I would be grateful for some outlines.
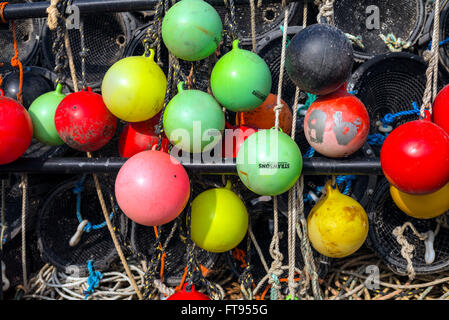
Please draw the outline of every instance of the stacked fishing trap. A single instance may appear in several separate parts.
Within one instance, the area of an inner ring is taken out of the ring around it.
[[[0,149],[0,171],[1,193],[0,250],[2,299],[53,300],[236,300],[449,299],[447,287],[437,287],[449,280],[449,224],[449,170],[443,161],[446,150],[413,154],[413,146],[426,143],[428,151],[446,147],[444,107],[449,76],[449,1],[337,0],[260,1],[250,0],[104,0],[104,4],[85,0],[19,1],[0,2]],[[413,131],[414,124],[438,127],[430,140],[423,142],[419,129],[411,143],[400,139]],[[426,157],[423,170],[418,171],[419,156]],[[16,109],[17,120],[3,111]],[[378,273],[371,287],[370,272]],[[195,121],[208,128],[197,129]],[[271,146],[261,151],[253,146]]]

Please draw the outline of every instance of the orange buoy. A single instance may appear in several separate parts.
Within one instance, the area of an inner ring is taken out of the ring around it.
[[[265,101],[258,107],[250,111],[240,112],[236,112],[236,125],[245,125],[254,126],[260,129],[271,129],[275,124],[275,113],[274,109],[277,104],[277,96],[270,93]],[[292,113],[288,105],[281,99],[283,106],[279,115],[279,125],[283,132],[289,135],[291,133],[292,123]]]

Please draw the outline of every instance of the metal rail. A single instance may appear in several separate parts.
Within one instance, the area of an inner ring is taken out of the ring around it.
[[[73,6],[77,6],[81,14],[111,13],[114,12],[127,12],[151,10],[161,0],[73,0],[71,4]],[[15,4],[8,4],[4,10],[4,16],[6,20],[22,19],[29,18],[40,18],[47,17],[46,9],[50,6],[49,0],[44,2],[21,3]],[[224,0],[205,0],[213,6],[220,6],[225,5]],[[249,4],[249,0],[234,0],[235,5],[244,4]],[[283,0],[263,0],[263,3],[279,3]],[[286,0],[287,3],[292,1]]]
[[[26,173],[64,173],[68,174],[89,173],[105,173],[118,172],[127,159],[123,158],[51,158],[47,159],[29,158],[21,158],[12,163],[0,166],[0,174],[3,173],[21,172]],[[379,159],[365,159],[335,160],[324,158],[312,158],[303,160],[303,173],[306,175],[328,175],[337,174],[366,175],[383,175]],[[236,174],[236,166],[235,162],[208,163],[184,163],[183,164],[187,171],[200,173],[221,174]]]

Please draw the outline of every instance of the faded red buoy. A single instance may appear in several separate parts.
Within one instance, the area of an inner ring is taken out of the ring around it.
[[[15,161],[23,155],[30,145],[33,137],[33,128],[32,121],[27,111],[23,106],[13,99],[4,96],[3,90],[0,90],[0,165],[9,163]]]
[[[427,115],[425,119],[412,121],[401,125],[392,131],[386,138],[381,150],[380,158],[383,172],[390,183],[401,191],[411,194],[426,194],[434,192],[443,187],[449,180],[449,135],[440,127],[430,121],[430,114],[426,112]]]
[[[332,158],[338,158],[350,156],[362,147],[368,137],[370,125],[369,115],[364,105],[358,98],[346,92],[345,85],[338,90],[330,94],[318,97],[311,105],[308,109],[304,121],[304,130],[305,136],[310,145],[318,152],[323,155]]]
[[[192,283],[191,288],[187,288],[188,284],[186,283],[185,283],[182,290],[179,291],[175,293],[166,299],[167,300],[211,300],[208,296],[202,293],[195,290],[195,287]]]
[[[103,101],[102,96],[93,92],[89,87],[87,91],[83,90],[79,92],[69,94],[59,104],[55,114],[55,124],[57,132],[63,141],[72,148],[84,152],[90,152],[98,150],[108,143],[115,133],[117,122],[116,117],[108,110]]]
[[[156,132],[156,127],[159,122],[160,114],[146,121],[126,124],[120,136],[119,143],[119,153],[121,157],[129,158],[136,154],[145,150],[150,150],[158,146],[159,138]],[[168,152],[169,146],[169,142],[164,133],[162,133],[161,146],[160,151]]]
[[[188,201],[190,194],[190,182],[186,171],[182,165],[173,157],[167,153],[161,151],[151,150],[143,151],[129,158],[120,169],[115,182],[115,193],[118,204],[121,209],[130,219],[139,224],[147,226],[158,226],[169,222],[176,218],[184,209]]]
[[[226,128],[225,132],[224,139],[222,139],[222,158],[236,158],[240,147],[247,138],[252,134],[258,131],[258,129],[252,126],[243,125],[237,126],[233,126],[226,122]]]

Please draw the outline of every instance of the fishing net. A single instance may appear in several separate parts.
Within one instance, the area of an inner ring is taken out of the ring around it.
[[[88,175],[84,177],[77,177],[60,184],[47,198],[39,213],[37,228],[39,246],[43,259],[56,267],[61,271],[70,274],[77,273],[80,277],[88,274],[87,264],[89,260],[94,261],[95,270],[107,270],[111,263],[116,259],[117,255],[113,242],[106,226],[92,177]],[[102,191],[107,203],[114,191],[114,183],[115,175],[99,175],[102,187]],[[83,229],[80,238],[79,243],[73,246],[69,244],[71,238],[75,235],[80,224],[84,219],[90,223],[91,230]],[[80,193],[80,211],[77,210],[77,193]],[[111,220],[121,219],[121,216],[113,215],[111,210]],[[119,222],[115,223],[121,226],[121,232],[126,232],[126,228]]]
[[[86,58],[86,85],[94,88],[98,88],[106,72],[110,66],[123,57],[126,46],[131,39],[133,24],[129,18],[129,15],[124,13],[117,13],[115,14],[109,14],[81,15],[80,20],[83,25],[84,30],[85,46],[88,50]],[[45,24],[42,34],[41,48],[44,65],[53,70],[55,67],[55,56],[52,47],[56,37],[56,31],[51,31]],[[82,80],[81,55],[78,53],[82,52],[80,32],[78,28],[74,28],[68,30],[78,82]],[[70,71],[68,67],[65,71],[65,76],[70,79]],[[73,89],[73,84],[71,80],[66,81]]]
[[[416,219],[409,216],[402,212],[395,204],[391,197],[389,190],[389,184],[386,179],[382,179],[378,186],[373,197],[366,210],[369,217],[370,225],[368,240],[369,246],[381,257],[383,261],[391,270],[400,275],[408,275],[407,262],[401,253],[401,246],[398,242],[396,237],[393,233],[394,228],[402,226],[406,222],[411,222],[419,233],[434,232],[438,224],[437,219]],[[414,246],[412,261],[414,270],[417,275],[435,273],[449,269],[449,231],[447,227],[441,226],[435,237],[433,244],[435,252],[435,259],[433,263],[427,264],[425,259],[426,247],[425,242],[419,239],[409,227],[405,229],[404,235],[408,243]]]
[[[336,0],[334,4],[334,14],[335,26],[351,36],[360,37],[363,48],[358,45],[354,45],[354,56],[359,59],[364,60],[370,59],[377,55],[389,52],[391,51],[380,35],[387,37],[390,33],[392,36],[392,50],[396,50],[396,44],[399,50],[407,49],[413,45],[417,40],[421,33],[425,18],[424,9],[424,5],[422,0],[411,0],[390,1],[386,0],[368,1]],[[401,44],[399,39],[403,41]]]

